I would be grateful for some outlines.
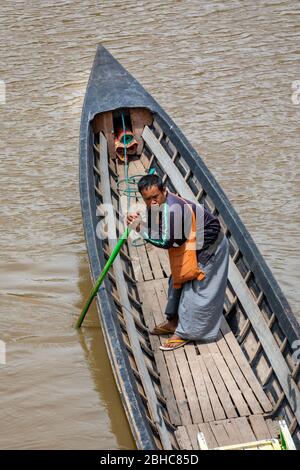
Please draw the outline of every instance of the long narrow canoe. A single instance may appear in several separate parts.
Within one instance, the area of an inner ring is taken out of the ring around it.
[[[104,47],[98,46],[84,101],[80,134],[80,189],[83,221],[91,274],[94,283],[97,279],[124,228],[123,221],[127,206],[126,182],[130,176],[133,182],[151,169],[162,177],[170,190],[201,204],[218,217],[230,244],[230,262],[222,327],[217,341],[210,343],[193,342],[175,351],[164,352],[158,349],[163,339],[149,334],[149,330],[164,319],[163,313],[167,298],[167,285],[170,274],[169,263],[165,251],[132,239],[125,244],[96,296],[99,317],[114,375],[131,429],[138,449],[199,449],[197,437],[201,431],[209,448],[270,439],[278,434],[277,419],[284,419],[294,440],[296,447],[300,448],[300,397],[299,348],[300,328],[286,299],[250,235],[224,193],[202,160],[175,124],[159,105]],[[129,157],[127,169],[116,153],[114,140],[123,118],[132,131],[138,143],[136,155]],[[131,203],[138,202],[136,193],[131,190]],[[114,207],[107,225],[108,207]]]

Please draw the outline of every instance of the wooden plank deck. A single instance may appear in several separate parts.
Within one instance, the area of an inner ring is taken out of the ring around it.
[[[165,352],[159,350],[159,346],[167,338],[150,335],[151,344],[158,359],[157,365],[163,386],[166,390],[166,399],[172,425],[188,427],[179,438],[179,442],[185,442],[194,426],[206,423],[214,423],[210,429],[218,445],[243,442],[245,437],[251,440],[262,433],[255,432],[258,428],[265,432],[268,428],[268,424],[264,421],[263,410],[254,394],[253,388],[260,401],[267,409],[271,405],[262,388],[246,360],[242,360],[243,354],[235,338],[224,321],[220,335],[216,342],[206,343],[197,342],[191,343],[177,350]],[[137,284],[143,300],[143,310],[147,326],[151,329],[156,325],[165,320],[164,311],[167,300],[167,279],[154,280]],[[254,408],[259,413],[252,413]],[[190,446],[194,447],[194,443],[190,442]],[[246,417],[251,418],[250,424]]]
[[[199,447],[197,437],[198,432],[202,432],[204,436],[209,449],[223,446],[247,443],[262,440],[270,439],[278,436],[270,431],[262,415],[253,415],[248,418],[244,417],[222,420],[190,426],[179,426],[175,432],[177,440],[181,449],[188,449],[199,450]]]
[[[159,346],[165,342],[166,337],[149,336],[151,347],[153,351],[161,383],[162,393],[165,399],[170,422],[177,428],[175,435],[180,449],[198,449],[197,432],[202,431],[210,448],[232,444],[236,444],[271,437],[272,420],[265,420],[262,413],[271,411],[272,406],[246,359],[235,337],[224,319],[217,341],[210,343],[193,342],[177,350],[165,352],[159,350]],[[133,265],[137,286],[142,303],[144,317],[147,326],[151,331],[154,326],[165,320],[164,311],[167,300],[168,280],[170,269],[167,252],[148,244],[135,248],[129,242],[129,252],[134,261]],[[146,173],[141,161],[131,161],[129,167],[129,175]],[[117,163],[120,179],[124,178],[124,165]]]
[[[205,344],[198,342],[191,343],[175,351],[165,352],[159,350],[159,345],[165,341],[166,337],[149,336],[154,351],[171,422],[178,428],[175,433],[180,449],[198,449],[198,444],[196,438],[198,429],[203,431],[209,445],[215,447],[253,441],[270,437],[270,429],[271,425],[263,416],[263,408],[270,409],[271,404],[245,358],[235,338],[224,320],[221,332],[217,341]],[[143,302],[143,310],[147,325],[150,329],[165,320],[164,311],[167,300],[167,279],[152,280],[138,284]]]
[[[230,350],[231,354],[235,359],[241,371],[259,402],[265,412],[268,412],[272,410],[272,405],[263,390],[250,366],[245,357],[238,343],[226,321],[224,320],[221,326],[221,330],[224,338]]]
[[[234,336],[229,335],[225,321],[222,328],[225,333],[225,338],[222,334],[216,342],[204,344],[199,342],[187,345],[183,348],[173,351],[164,352],[160,351],[161,360],[165,365],[168,371],[168,378],[173,390],[174,398],[182,408],[180,412],[182,416],[182,424],[198,424],[202,422],[206,422],[253,415],[252,408],[263,414],[262,409],[252,393],[252,387],[263,403],[271,405],[268,399],[246,360],[241,360],[242,353]],[[164,320],[164,309],[167,299],[167,279],[144,282],[139,286],[143,300],[143,309],[147,325],[151,328]],[[149,336],[156,348],[165,341],[166,338]],[[223,345],[226,340],[230,342],[235,355]],[[162,377],[166,380],[165,369]],[[235,351],[238,346],[239,354]],[[232,346],[235,340],[235,347]]]

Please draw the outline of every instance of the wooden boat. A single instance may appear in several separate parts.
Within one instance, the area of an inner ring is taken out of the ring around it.
[[[202,432],[209,447],[224,446],[270,438],[276,434],[277,419],[284,419],[298,449],[300,444],[300,428],[299,357],[295,348],[299,347],[300,329],[287,301],[248,232],[224,193],[202,160],[175,124],[156,102],[104,47],[98,46],[84,101],[80,135],[80,187],[83,221],[92,279],[96,281],[122,231],[117,225],[123,219],[122,204],[127,197],[120,187],[125,174],[124,164],[115,154],[114,137],[122,112],[138,143],[137,156],[129,156],[128,176],[146,174],[151,167],[164,178],[170,190],[206,206],[212,213],[217,215],[230,244],[230,261],[223,322],[218,340],[213,343],[194,342],[174,351],[166,353],[158,349],[162,339],[149,334],[149,329],[163,320],[167,284],[170,270],[165,251],[149,245],[134,246],[131,241],[124,245],[97,296],[98,312],[111,365],[124,407],[138,449],[199,449],[197,435]],[[112,204],[116,215],[110,223],[111,237],[99,238],[98,228],[105,215],[103,209],[106,204]]]

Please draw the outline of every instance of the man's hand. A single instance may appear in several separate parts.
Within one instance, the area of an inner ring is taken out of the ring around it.
[[[135,212],[137,213],[131,213],[127,214],[126,219],[127,225],[132,225],[134,229],[138,232],[140,231],[140,225],[139,221],[141,217],[139,212]]]

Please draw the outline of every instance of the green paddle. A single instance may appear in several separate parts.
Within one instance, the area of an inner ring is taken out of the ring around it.
[[[114,249],[98,279],[84,307],[76,324],[76,328],[80,328],[85,317],[92,302],[94,298],[97,294],[98,290],[111,266],[123,245],[127,239],[129,235],[130,231],[133,227],[130,224],[126,229],[117,243]]]

